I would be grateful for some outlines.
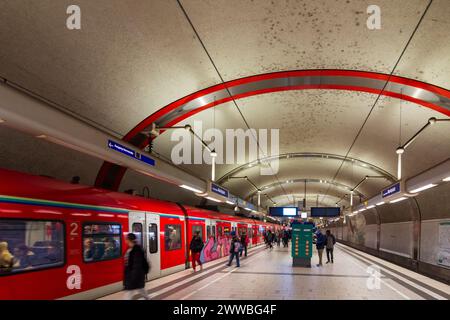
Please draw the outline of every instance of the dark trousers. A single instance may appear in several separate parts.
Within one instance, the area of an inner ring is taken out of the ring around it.
[[[329,263],[330,259],[330,254],[331,256],[331,262],[333,262],[333,250],[335,249],[331,248],[331,249],[326,248],[327,260]]]
[[[239,256],[242,257],[242,256],[243,251],[246,258],[247,256],[247,247],[248,247],[246,244],[244,247],[243,245],[243,250],[240,251]]]
[[[234,253],[230,253],[229,261],[228,263],[228,267],[229,265],[230,267],[233,260],[235,256],[236,258],[236,263],[237,267],[240,267],[239,253],[237,252],[232,252]]]

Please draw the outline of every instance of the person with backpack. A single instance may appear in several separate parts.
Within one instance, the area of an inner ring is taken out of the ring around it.
[[[129,233],[126,238],[126,242],[128,249],[125,254],[124,261],[124,289],[126,292],[125,296],[127,300],[132,300],[135,295],[138,294],[142,296],[146,300],[150,300],[145,289],[145,278],[150,269],[149,265],[142,248],[137,242],[137,236],[133,233]]]
[[[202,272],[203,268],[202,263],[200,260],[200,255],[204,245],[199,231],[197,231],[193,237],[190,243],[190,247],[192,260],[192,266],[195,273],[196,271],[196,263],[198,263]]]
[[[318,252],[319,260],[319,264],[317,264],[318,267],[322,266],[322,261],[323,251],[326,243],[325,241],[325,237],[322,233],[320,229],[318,229],[316,235],[316,248]]]
[[[330,230],[327,230],[326,233],[325,238],[325,242],[327,258],[327,265],[330,261],[330,254],[331,256],[331,263],[334,263],[333,250],[334,252],[334,246],[336,242],[335,236],[332,234]]]
[[[241,246],[241,244],[235,232],[234,231],[230,233],[232,237],[230,248],[230,254],[229,261],[227,265],[227,266],[231,266],[234,257],[236,257],[236,266],[239,267],[240,267],[239,253]]]
[[[241,238],[241,248],[239,256],[242,257],[242,253],[245,252],[245,257],[247,257],[247,252],[249,240],[247,235],[245,234],[247,233],[242,233]]]

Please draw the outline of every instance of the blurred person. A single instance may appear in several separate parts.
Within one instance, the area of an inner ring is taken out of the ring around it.
[[[229,261],[227,265],[227,266],[231,266],[234,257],[236,257],[236,266],[240,268],[239,251],[241,244],[239,240],[234,231],[231,232],[232,240],[231,238],[230,253]]]
[[[91,261],[93,261],[94,257],[94,244],[92,239],[88,238],[89,239],[85,239],[84,244],[84,250],[83,254],[84,256],[84,260],[88,262]]]
[[[191,256],[192,260],[192,266],[195,273],[196,271],[196,263],[198,263],[200,267],[200,270],[203,270],[202,261],[201,263],[200,256],[201,252],[204,246],[203,241],[200,235],[200,231],[197,231],[193,237],[190,243]]]
[[[145,300],[149,300],[149,297],[145,289],[145,281],[146,275],[149,271],[150,267],[148,263],[143,250],[139,244],[137,244],[137,238],[135,234],[129,233],[126,238],[126,243],[128,247],[124,257],[124,290],[126,290],[125,299],[130,300],[137,294],[141,295]]]
[[[316,248],[318,252],[319,259],[319,263],[316,265],[319,267],[323,265],[322,262],[323,251],[325,246],[325,237],[322,233],[320,229],[318,229],[316,235],[317,238],[316,243]]]
[[[326,233],[325,238],[325,242],[327,258],[327,265],[330,261],[330,255],[331,257],[331,263],[334,263],[333,250],[334,252],[334,246],[336,242],[335,236],[332,234],[330,230],[327,230]]]
[[[12,270],[14,262],[14,258],[12,254],[10,252],[8,248],[8,242],[0,242],[0,272],[8,272]]]
[[[110,259],[116,257],[116,245],[114,241],[110,240],[105,243],[105,248],[104,253],[102,259]]]
[[[246,258],[247,257],[247,253],[249,241],[249,239],[246,233],[244,231],[241,236],[241,240],[242,250],[240,252],[240,257],[242,257],[243,252]]]
[[[23,269],[32,267],[32,262],[34,257],[34,253],[30,250],[29,249],[27,245],[23,244],[14,249],[14,268],[18,268]]]

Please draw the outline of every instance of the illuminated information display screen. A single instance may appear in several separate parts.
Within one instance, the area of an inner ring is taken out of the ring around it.
[[[269,210],[269,214],[270,216],[287,217],[294,217],[298,216],[298,208],[296,207],[270,207]]]

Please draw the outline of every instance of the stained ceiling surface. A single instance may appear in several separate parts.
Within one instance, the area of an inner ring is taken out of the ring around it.
[[[450,2],[446,0],[377,0],[381,15],[381,30],[369,30],[367,9],[374,1],[336,0],[272,0],[151,0],[120,1],[116,0],[76,1],[81,10],[81,30],[66,29],[66,10],[72,1],[3,0],[0,4],[0,76],[53,102],[99,128],[122,138],[139,123],[162,108],[188,95],[223,82],[270,73],[299,70],[345,70],[377,73],[407,78],[450,90]],[[361,198],[370,197],[395,180],[397,165],[396,148],[412,136],[432,117],[448,119],[450,104],[442,102],[447,114],[413,101],[362,90],[317,87],[298,90],[262,92],[218,104],[178,121],[177,125],[201,123],[203,131],[214,128],[224,133],[226,129],[279,129],[278,171],[273,175],[260,175],[261,166],[275,165],[271,162],[250,163],[267,155],[248,151],[244,163],[218,164],[216,174],[220,183],[242,198],[255,200],[255,188],[244,179],[233,179],[247,175],[263,192],[262,205],[294,204],[306,195],[308,205],[349,205],[349,191],[366,176],[379,176],[363,183],[357,193]],[[412,176],[450,157],[450,124],[442,123],[424,132],[408,149],[404,156],[404,177]],[[171,140],[172,131],[167,131],[154,140],[153,150],[168,160],[177,142]],[[184,164],[186,169],[205,179],[210,178],[211,166],[207,164]],[[11,137],[1,130],[0,143],[6,152],[15,153],[7,142]],[[90,180],[94,179],[101,162],[88,163]],[[55,175],[62,174],[64,168],[53,165]],[[0,157],[0,166],[12,165]],[[30,168],[34,160],[27,157]]]

